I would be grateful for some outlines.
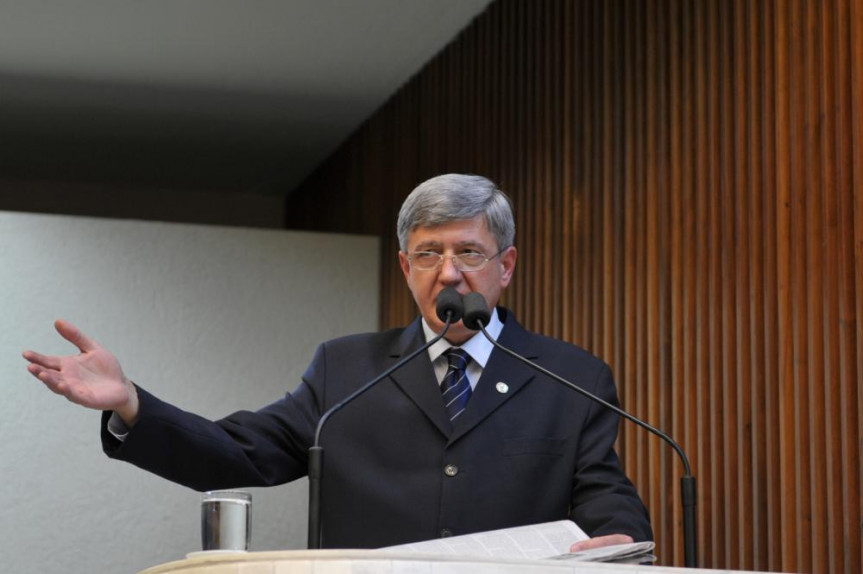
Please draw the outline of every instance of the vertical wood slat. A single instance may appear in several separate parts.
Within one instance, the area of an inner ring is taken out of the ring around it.
[[[848,517],[850,523],[846,549],[857,550],[849,557],[849,564],[856,565],[859,572],[863,563],[863,546],[859,530],[860,518],[863,514],[863,496],[859,495],[863,480],[863,465],[859,464],[861,456],[860,447],[863,430],[863,417],[859,411],[863,406],[863,385],[860,381],[863,376],[863,304],[859,294],[863,287],[863,116],[859,104],[863,99],[863,6],[860,2],[849,0],[850,6],[844,4],[846,11],[837,17],[850,23],[849,62],[851,69],[851,83],[850,98],[844,107],[850,110],[851,128],[850,147],[852,151],[850,187],[853,191],[850,200],[845,194],[844,208],[840,212],[846,215],[845,223],[846,239],[853,240],[854,248],[848,248],[846,240],[840,243],[844,253],[843,262],[847,262],[853,253],[854,264],[847,263],[843,274],[848,296],[842,300],[846,309],[844,325],[854,324],[855,328],[847,328],[846,336],[849,340],[846,359],[850,376],[847,382],[845,397],[850,405],[857,406],[849,411],[848,444],[845,460],[858,461],[845,476],[852,476],[857,479],[849,487],[849,503],[859,512]],[[856,338],[856,353],[849,341]],[[857,424],[853,426],[854,418]]]
[[[778,169],[776,174],[777,234],[777,250],[778,326],[779,343],[778,383],[780,387],[779,418],[780,495],[785,504],[780,505],[782,523],[776,528],[782,539],[782,547],[788,549],[782,556],[780,568],[796,571],[798,562],[795,542],[798,538],[797,499],[794,483],[796,473],[795,460],[793,453],[797,438],[795,434],[796,427],[792,415],[794,408],[794,373],[791,341],[793,300],[790,275],[792,267],[787,247],[790,235],[788,214],[791,201],[790,187],[793,176],[788,169]],[[787,47],[788,43],[787,8],[784,1],[777,1],[774,15],[775,19],[776,48],[775,55],[776,84],[775,88],[776,108],[775,140],[777,165],[791,166],[789,147],[791,122],[789,98]]]
[[[638,386],[645,389],[643,408],[647,419],[659,423],[657,415],[657,395],[656,382],[659,377],[659,356],[660,348],[658,344],[650,345],[647,341],[654,340],[659,342],[659,331],[658,256],[660,237],[658,226],[657,198],[659,150],[661,146],[657,116],[648,111],[657,109],[657,95],[655,87],[661,82],[649,80],[658,77],[657,55],[658,43],[650,41],[650,34],[656,31],[653,6],[644,5],[640,22],[645,35],[639,45],[646,44],[649,48],[645,50],[643,72],[645,80],[643,104],[644,114],[643,130],[646,141],[653,141],[655,145],[644,148],[643,160],[644,170],[644,182],[642,186],[643,205],[636,211],[643,215],[644,227],[638,235],[643,238],[642,276],[646,280],[640,290],[643,294],[643,306],[638,315],[644,317],[644,327],[640,331],[640,341],[642,348],[636,353],[644,358],[642,370],[645,379]],[[657,450],[653,449],[654,443],[651,436],[651,441],[644,440],[645,449],[640,449],[639,465],[647,468],[647,482],[653,484],[662,484],[660,475],[655,472],[659,463]],[[661,516],[664,510],[661,500],[662,488],[650,490],[646,502],[652,508],[658,508]],[[664,515],[653,519],[657,529],[664,526]]]
[[[735,66],[733,79],[734,93],[731,102],[734,108],[733,135],[729,140],[733,142],[734,182],[731,191],[736,199],[732,216],[734,234],[731,240],[740,246],[735,255],[734,267],[728,271],[733,278],[732,291],[737,297],[727,312],[734,314],[734,331],[729,330],[729,345],[735,348],[736,358],[729,362],[728,384],[736,387],[736,403],[734,407],[737,418],[734,437],[730,438],[729,445],[738,462],[737,469],[730,465],[726,480],[739,487],[735,520],[726,537],[733,541],[731,562],[748,569],[754,568],[751,542],[754,538],[753,519],[749,512],[753,507],[754,474],[752,468],[752,393],[753,384],[749,351],[753,347],[747,321],[750,315],[750,277],[748,259],[750,248],[749,228],[747,224],[748,197],[751,192],[746,160],[751,155],[747,140],[747,126],[749,122],[748,82],[751,76],[749,69],[751,62],[748,57],[749,50],[746,18],[748,14],[745,3],[739,0],[734,3],[733,41],[732,50]]]
[[[694,472],[699,481],[700,495],[698,502],[700,509],[698,524],[700,557],[699,564],[707,564],[714,553],[711,543],[713,530],[711,517],[714,512],[714,488],[709,466],[711,458],[709,451],[711,441],[708,433],[710,409],[707,390],[709,374],[707,358],[711,347],[709,343],[709,324],[706,318],[707,287],[708,241],[707,208],[709,192],[707,172],[709,150],[708,125],[708,100],[707,79],[709,75],[707,52],[708,37],[704,2],[695,2],[693,18],[696,41],[695,81],[696,91],[695,128],[696,132],[694,178],[695,200],[694,209],[696,220],[692,237],[696,244],[692,265],[695,269],[695,282],[693,286],[695,325],[695,376],[692,382],[694,387],[696,416],[693,426],[696,455]]]
[[[764,90],[763,50],[758,50],[764,18],[753,3],[745,3],[746,9],[738,2],[739,17],[743,21],[741,34],[747,35],[744,47],[738,52],[741,60],[745,59],[747,68],[745,102],[745,118],[740,129],[740,136],[746,143],[744,154],[739,160],[749,183],[745,199],[740,202],[740,210],[745,213],[738,226],[750,237],[746,261],[741,260],[741,267],[749,272],[748,292],[741,293],[749,304],[749,314],[741,317],[741,352],[747,356],[744,369],[748,368],[750,401],[748,416],[750,421],[751,448],[747,461],[750,474],[739,479],[750,484],[746,505],[744,536],[753,541],[750,545],[742,541],[744,558],[741,566],[750,569],[767,569],[769,560],[768,519],[758,509],[764,506],[767,499],[766,399],[764,361],[766,330],[764,324],[763,275],[764,250],[757,230],[765,230],[761,199],[763,191],[762,172],[763,158],[760,152],[763,146],[763,138],[755,118],[763,118],[763,108],[760,96]]]
[[[679,99],[671,98],[669,117],[670,140],[669,145],[669,253],[671,320],[669,327],[671,339],[670,367],[669,380],[683,380],[687,376],[686,339],[689,326],[687,321],[689,309],[686,305],[686,275],[685,271],[686,249],[682,239],[687,226],[684,214],[685,195],[684,184],[687,179],[686,162],[679,161],[689,136],[685,127],[688,122],[688,107]],[[687,78],[685,73],[688,49],[688,36],[682,33],[680,23],[684,17],[684,7],[676,0],[670,0],[668,9],[669,57],[669,92],[673,95],[681,92]],[[682,385],[675,385],[671,390],[673,396],[671,405],[670,432],[680,440],[687,441],[680,433],[680,428],[685,428],[688,422],[684,415],[688,408],[687,395]],[[675,563],[681,563],[682,539],[680,528],[672,527],[673,539],[666,541],[671,543]],[[683,512],[678,496],[670,496],[671,503],[670,516],[679,516]],[[679,473],[675,471],[676,461],[672,461],[672,473],[664,477],[667,484],[676,485]],[[662,556],[670,556],[664,550]]]
[[[825,363],[823,374],[827,382],[825,390],[825,411],[840,415],[826,417],[825,430],[826,458],[823,465],[827,486],[826,515],[825,526],[829,539],[844,540],[845,525],[843,521],[842,483],[841,376],[839,366],[839,332],[829,327],[837,323],[840,284],[825,282],[823,331],[825,352]],[[838,244],[838,225],[836,197],[837,146],[835,118],[827,104],[836,100],[835,65],[837,60],[835,40],[836,35],[835,22],[831,17],[835,7],[834,2],[828,2],[821,10],[821,57],[818,63],[820,75],[818,82],[824,91],[819,111],[824,120],[823,176],[822,192],[824,197],[823,220],[827,241],[820,248],[825,267],[823,274],[824,278],[836,277],[838,273],[837,255],[834,251],[825,249],[826,244]],[[845,552],[827,555],[828,568],[833,571],[845,571]]]
[[[735,62],[732,47],[734,5],[729,3],[726,10],[719,9],[718,44],[720,93],[718,106],[719,122],[719,160],[717,171],[719,193],[712,194],[720,200],[716,213],[719,219],[716,232],[719,239],[717,245],[739,245],[735,250],[717,249],[718,287],[717,337],[722,349],[719,372],[716,379],[719,401],[722,406],[722,416],[718,416],[722,448],[721,474],[718,478],[722,485],[721,498],[725,501],[717,528],[721,534],[718,544],[718,551],[724,550],[724,563],[740,563],[737,545],[738,522],[738,507],[736,503],[743,495],[741,487],[735,488],[737,466],[730,464],[738,445],[737,424],[739,416],[737,409],[737,381],[734,370],[737,360],[735,345],[735,291],[737,276],[734,272],[735,260],[742,245],[735,235],[734,222],[735,197],[740,188],[735,167],[733,95],[735,80],[733,72]]]
[[[379,234],[382,238],[381,325],[405,324],[416,312],[393,254],[398,248],[392,232],[399,204],[413,185],[439,172],[464,171],[487,174],[513,196],[518,226],[519,267],[505,300],[527,327],[583,345],[613,365],[623,406],[670,431],[688,451],[698,480],[700,562],[710,567],[857,573],[861,568],[861,455],[863,384],[863,112],[857,102],[863,101],[863,3],[852,0],[584,0],[498,0],[373,116],[287,201],[291,227]],[[651,509],[662,563],[683,564],[678,495],[679,462],[652,438],[624,424],[618,445],[622,461]]]
[[[763,265],[753,267],[763,271],[765,279],[762,299],[765,310],[763,323],[765,330],[765,373],[766,411],[767,415],[765,439],[766,445],[766,470],[768,487],[779,488],[780,501],[783,495],[780,417],[780,394],[779,361],[780,357],[779,336],[779,305],[776,297],[779,287],[779,261],[777,252],[778,224],[777,212],[779,204],[777,200],[779,181],[777,166],[778,148],[776,144],[779,118],[777,114],[776,79],[777,58],[776,9],[775,0],[767,0],[762,21],[764,33],[763,44],[763,75],[764,88],[761,98],[764,108],[764,121],[761,126],[762,142],[761,153],[763,160],[761,176],[763,180],[763,189],[760,202],[764,212],[762,243],[765,256]],[[784,505],[769,502],[776,495],[767,490],[767,567],[771,570],[782,569],[783,549],[787,547],[782,512]]]

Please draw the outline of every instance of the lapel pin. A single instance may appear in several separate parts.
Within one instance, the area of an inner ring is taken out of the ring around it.
[[[504,394],[508,393],[509,388],[507,384],[503,382],[498,382],[496,385],[496,389],[499,393]]]

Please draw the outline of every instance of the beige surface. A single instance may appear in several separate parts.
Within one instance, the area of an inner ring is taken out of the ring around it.
[[[458,558],[367,550],[331,550],[313,551],[295,551],[261,552],[226,554],[195,553],[185,560],[168,563],[145,570],[141,574],[346,574],[354,573],[433,574],[441,573],[488,574],[494,573],[517,574],[525,573],[532,574],[550,573],[559,574],[589,574],[595,572],[607,574],[617,571],[629,573],[646,572],[658,574],[655,568],[647,570],[631,566],[619,571],[620,566],[587,564],[573,565],[562,564],[546,561],[491,561],[486,559]]]
[[[534,561],[495,561],[484,559],[461,558],[368,550],[330,550],[314,551],[302,550],[296,551],[262,552],[227,554],[210,554],[196,553],[185,560],[173,562],[147,569],[139,574],[372,574],[593,574],[651,574],[696,572],[700,574],[734,572],[727,570],[690,569],[649,566],[631,566],[591,563],[560,563],[548,560]]]

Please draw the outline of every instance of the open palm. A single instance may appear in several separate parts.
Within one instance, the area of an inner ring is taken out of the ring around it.
[[[31,351],[25,351],[22,356],[29,362],[28,371],[55,393],[62,395],[72,402],[94,409],[113,410],[127,406],[131,398],[130,393],[131,384],[125,376],[119,363],[114,355],[83,334],[73,325],[67,321],[57,320],[54,325],[61,336],[75,345],[81,351],[78,355],[62,356],[50,356]]]

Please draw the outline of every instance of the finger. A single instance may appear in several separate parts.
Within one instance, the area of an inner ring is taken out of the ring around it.
[[[59,370],[61,369],[60,357],[41,355],[43,354],[28,350],[21,355],[28,361],[50,369]]]
[[[44,370],[46,370],[44,368],[37,364],[29,364],[28,366],[27,364],[27,369],[30,374],[38,378],[40,373]]]
[[[63,382],[63,379],[59,372],[47,369],[35,364],[30,364],[28,367],[28,371],[48,387],[52,391],[58,394],[65,396],[66,386]]]
[[[61,336],[76,346],[80,351],[85,352],[96,349],[98,346],[93,340],[83,334],[79,329],[69,322],[61,319],[55,320],[55,328]]]
[[[32,364],[28,366],[28,371],[41,381],[47,388],[56,394],[63,396],[70,402],[86,406],[90,406],[91,397],[87,390],[79,385],[71,385],[66,381],[61,373],[47,369],[35,364]]]
[[[614,534],[612,535],[608,535],[596,537],[591,539],[578,542],[571,545],[570,552],[578,552],[606,546],[631,543],[633,542],[633,538],[628,535]]]

